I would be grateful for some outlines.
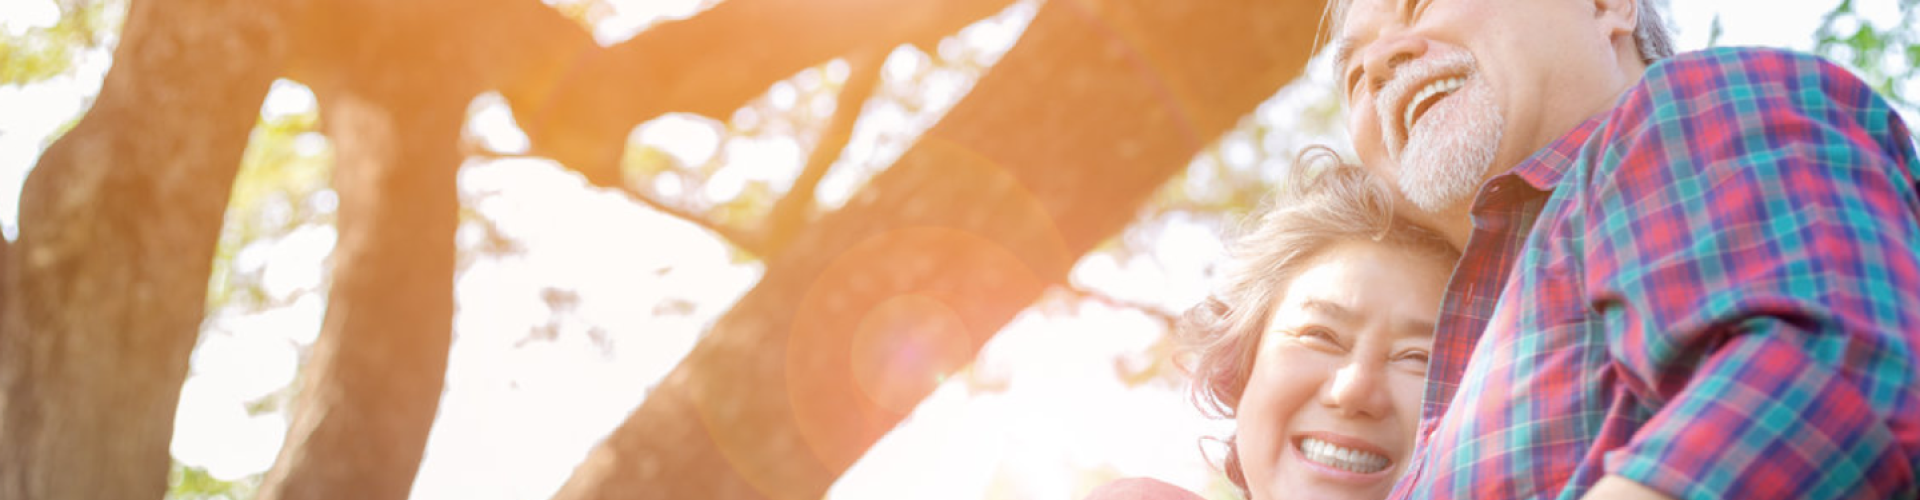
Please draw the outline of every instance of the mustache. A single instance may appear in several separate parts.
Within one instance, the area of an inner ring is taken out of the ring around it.
[[[1374,108],[1389,157],[1396,160],[1409,139],[1411,132],[1408,125],[1402,123],[1405,109],[1414,94],[1431,82],[1450,76],[1472,77],[1477,71],[1477,61],[1471,54],[1464,51],[1456,51],[1433,57],[1415,59],[1395,69],[1390,79],[1375,96]]]

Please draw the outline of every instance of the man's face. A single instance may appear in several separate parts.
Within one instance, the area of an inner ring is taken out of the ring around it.
[[[1337,66],[1349,111],[1349,130],[1363,163],[1396,182],[1408,200],[1429,213],[1459,213],[1483,181],[1508,169],[1606,106],[1625,86],[1616,45],[1621,20],[1594,0],[1343,0],[1349,2],[1336,34]]]

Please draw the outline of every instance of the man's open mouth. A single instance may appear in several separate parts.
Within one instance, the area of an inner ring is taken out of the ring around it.
[[[1433,81],[1421,89],[1408,103],[1403,114],[1402,128],[1406,137],[1410,138],[1415,125],[1420,118],[1429,110],[1442,99],[1462,88],[1466,81],[1465,77],[1457,76]]]
[[[1414,61],[1401,69],[1379,94],[1376,110],[1383,142],[1389,156],[1397,159],[1404,149],[1412,140],[1413,128],[1445,99],[1470,85],[1475,77],[1475,63],[1472,57],[1463,52]]]

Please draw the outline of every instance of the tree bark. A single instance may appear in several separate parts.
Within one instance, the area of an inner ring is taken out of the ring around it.
[[[728,0],[691,18],[658,24],[610,48],[584,53],[554,91],[514,102],[537,154],[553,158],[580,172],[595,185],[614,187],[621,181],[618,163],[628,135],[637,124],[669,112],[688,112],[723,119],[774,83],[801,70],[866,47],[892,47],[907,43],[927,44],[1007,7],[1013,0]]]
[[[332,285],[322,329],[306,367],[285,445],[261,488],[260,499],[405,499],[410,493],[443,390],[454,312],[455,234],[458,222],[457,170],[463,160],[457,147],[469,102],[484,88],[535,89],[558,79],[560,65],[592,43],[583,30],[536,0],[426,1],[337,0],[316,8],[299,27],[295,71],[315,89],[326,134],[334,141],[337,161],[333,185],[340,199]]]
[[[334,271],[327,313],[307,365],[285,446],[261,490],[261,499],[404,499],[408,495],[438,404],[445,373],[453,319],[454,241],[458,210],[455,174],[461,159],[455,150],[467,102],[448,95],[384,95],[378,90],[347,88],[318,93],[327,133],[335,141],[337,162],[334,186],[340,196],[339,239],[333,254]]]
[[[1062,282],[1073,261],[1130,221],[1141,202],[1203,146],[1298,73],[1309,55],[1323,2],[1242,0],[1203,2],[1055,0],[1044,5],[1023,38],[952,112],[843,208],[806,229],[787,250],[769,260],[764,280],[720,320],[692,352],[578,469],[558,494],[558,499],[818,499],[845,469],[929,393],[941,378],[970,361],[984,342],[1051,283]]]
[[[214,250],[234,177],[260,105],[287,48],[275,35],[298,1],[142,0],[132,2],[122,38],[98,99],[76,127],[49,147],[27,180],[22,196],[20,236],[7,261],[4,325],[0,325],[0,499],[158,499],[165,494],[174,410],[202,318]]]
[[[771,208],[761,226],[762,241],[766,255],[777,254],[813,216],[817,187],[834,164],[842,157],[859,117],[863,115],[866,104],[879,85],[885,61],[891,50],[879,48],[865,48],[847,56],[849,73],[836,100],[835,110],[809,153],[802,169],[789,190]]]

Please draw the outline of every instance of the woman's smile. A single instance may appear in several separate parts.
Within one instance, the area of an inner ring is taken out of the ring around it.
[[[1387,471],[1394,462],[1381,452],[1367,450],[1372,447],[1346,447],[1327,440],[1317,439],[1313,437],[1302,437],[1295,440],[1295,452],[1303,459],[1311,463],[1337,469],[1355,474],[1372,475]]]

